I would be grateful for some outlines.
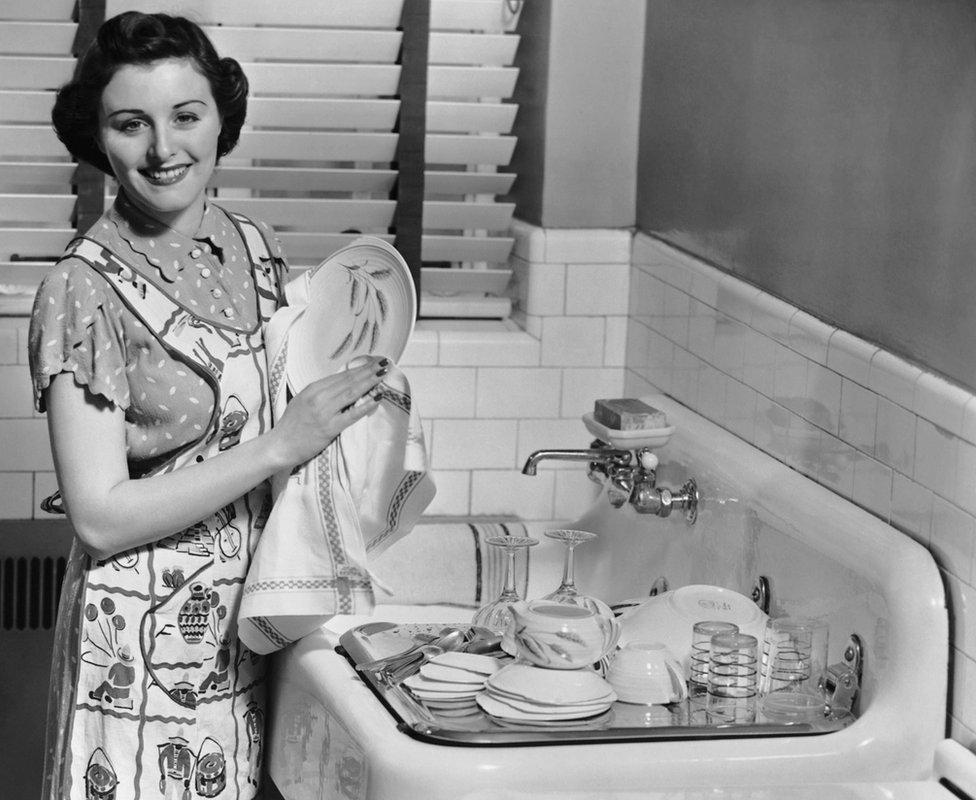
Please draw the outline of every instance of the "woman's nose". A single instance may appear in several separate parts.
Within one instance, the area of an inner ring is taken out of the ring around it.
[[[150,155],[161,162],[165,162],[174,152],[174,147],[171,134],[163,128],[155,128],[150,146]]]

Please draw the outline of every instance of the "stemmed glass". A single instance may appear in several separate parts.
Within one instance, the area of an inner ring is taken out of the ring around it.
[[[595,539],[598,535],[588,531],[567,529],[545,531],[545,536],[562,541],[565,546],[565,554],[562,581],[558,588],[543,598],[554,602],[575,605],[600,613],[602,612],[595,599],[579,592],[575,585],[574,568],[574,552],[577,545]]]
[[[515,556],[518,551],[525,550],[538,544],[540,540],[530,537],[506,536],[493,536],[485,540],[489,546],[505,548],[506,559],[502,592],[497,599],[481,607],[473,617],[472,624],[486,628],[497,634],[505,634],[513,615],[508,607],[521,599],[516,588],[515,565]]]

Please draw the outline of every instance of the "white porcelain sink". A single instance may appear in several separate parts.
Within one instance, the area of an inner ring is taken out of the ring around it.
[[[786,613],[818,616],[830,621],[830,663],[840,661],[853,633],[864,643],[864,670],[857,720],[842,730],[820,735],[531,746],[448,746],[421,741],[401,731],[389,711],[334,648],[339,632],[364,620],[344,617],[276,657],[269,753],[269,772],[285,798],[470,798],[548,798],[564,800],[651,798],[948,798],[938,781],[937,750],[946,764],[963,764],[960,782],[965,785],[968,751],[943,740],[946,716],[947,614],[940,575],[928,551],[881,521],[663,397],[647,400],[667,412],[678,431],[660,454],[659,483],[675,487],[694,475],[704,499],[694,528],[677,515],[666,520],[638,515],[630,508],[612,509],[603,495],[575,525],[601,534],[577,559],[577,583],[611,603],[647,595],[652,584],[663,576],[671,588],[694,584],[720,585],[749,596],[759,577],[768,579],[772,617]],[[455,608],[379,606],[375,618],[395,622],[462,622]]]

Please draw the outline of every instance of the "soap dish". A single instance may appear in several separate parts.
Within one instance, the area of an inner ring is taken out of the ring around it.
[[[582,415],[583,422],[589,432],[594,436],[618,449],[633,450],[645,447],[652,448],[662,447],[667,444],[675,430],[673,425],[660,428],[648,429],[623,430],[611,429],[596,420],[592,412],[588,412]]]

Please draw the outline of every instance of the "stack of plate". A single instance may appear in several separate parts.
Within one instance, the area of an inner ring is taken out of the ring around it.
[[[544,723],[577,720],[595,716],[606,712],[616,699],[616,694],[607,682],[595,672],[587,668],[568,670],[548,669],[521,663],[512,663],[487,678],[484,692],[476,696],[476,703],[490,716],[509,721]]]
[[[491,656],[460,652],[447,652],[432,658],[420,667],[420,672],[404,680],[402,685],[429,708],[441,712],[470,708],[476,695],[483,689],[488,678],[499,670],[499,662]]]

